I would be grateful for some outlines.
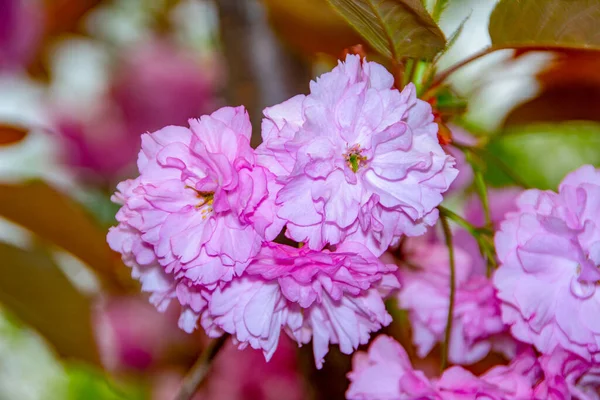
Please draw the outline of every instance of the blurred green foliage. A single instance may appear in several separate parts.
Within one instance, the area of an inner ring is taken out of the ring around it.
[[[508,128],[489,142],[487,150],[502,160],[518,175],[530,186],[542,189],[549,189],[556,190],[559,183],[566,174],[585,164],[600,165],[600,123],[585,121],[574,121],[557,124],[540,123]],[[485,180],[495,186],[501,186],[513,184],[512,180],[493,163],[489,162]]]

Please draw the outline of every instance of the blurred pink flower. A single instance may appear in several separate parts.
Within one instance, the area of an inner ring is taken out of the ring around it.
[[[216,358],[209,376],[206,382],[192,399],[197,400],[302,400],[308,398],[304,386],[303,378],[298,369],[299,364],[293,342],[284,337],[280,342],[278,350],[270,361],[266,361],[260,352],[252,349],[239,350],[231,343],[226,345]],[[182,376],[173,373],[155,380],[153,400],[172,400],[178,389]]]
[[[452,183],[447,191],[450,193],[460,192],[470,186],[473,181],[474,174],[471,166],[467,160],[464,152],[449,144],[444,146],[443,147],[446,152],[452,156],[453,156],[456,162],[455,168],[458,170],[458,174],[456,178]],[[452,135],[452,141],[464,145],[474,145],[478,142],[469,132],[458,126],[452,124],[448,124],[448,128]]]
[[[495,238],[498,257],[501,263],[494,276],[494,283],[498,290],[498,295],[502,302],[502,318],[511,328],[511,332],[516,339],[533,344],[541,353],[550,354],[559,346],[579,355],[585,359],[600,362],[600,304],[600,291],[597,286],[600,279],[600,230],[597,223],[600,212],[600,172],[589,165],[582,167],[568,175],[559,186],[559,192],[528,190],[520,196],[517,203],[519,210],[508,214]]]
[[[263,142],[257,150],[259,162],[276,174],[283,187],[276,199],[281,206],[278,215],[287,221],[287,235],[295,241],[306,242],[311,249],[320,250],[327,244],[335,245],[346,240],[363,243],[376,255],[380,255],[401,235],[418,236],[437,221],[437,205],[457,174],[452,157],[446,155],[438,143],[437,130],[429,104],[416,98],[415,88],[411,83],[401,92],[392,88],[394,78],[381,65],[360,60],[358,56],[348,55],[346,60],[311,84],[311,93],[307,96],[300,95],[265,110],[262,131]]]
[[[180,346],[184,345],[191,350],[193,344],[185,334],[176,327],[177,316],[172,308],[166,313],[157,313],[155,308],[139,297],[114,297],[102,302],[95,311],[94,322],[95,331],[103,364],[108,370],[145,370],[156,365],[167,357],[169,352],[176,344]]]
[[[215,99],[213,95],[214,82],[211,82],[210,72],[190,54],[178,49],[175,45],[165,41],[153,40],[135,47],[133,51],[124,54],[113,81],[110,93],[115,104],[119,108],[128,131],[138,135],[145,132],[157,130],[167,125],[184,125],[188,119],[211,112],[216,108]]]
[[[402,248],[403,256],[409,263],[399,271],[402,287],[398,293],[399,307],[408,310],[418,356],[423,358],[439,343],[443,341],[446,327],[450,293],[449,282],[449,258],[447,246],[437,240],[424,237],[407,239]],[[456,364],[471,364],[481,360],[496,346],[501,352],[506,345],[505,334],[507,328],[501,320],[500,305],[491,282],[482,272],[473,268],[476,259],[481,257],[476,248],[476,254],[470,254],[460,247],[455,246],[455,281],[456,287],[455,296],[454,313],[449,352],[449,360]]]
[[[494,228],[498,229],[501,221],[503,221],[506,214],[517,210],[517,205],[516,201],[518,197],[524,190],[518,187],[505,187],[503,188],[488,188],[487,192],[490,215],[490,218]],[[465,217],[468,221],[476,226],[485,226],[485,213],[481,202],[478,195],[473,194],[467,201],[464,208]]]
[[[498,230],[500,223],[508,212],[517,211],[517,205],[516,200],[523,191],[523,189],[516,187],[507,187],[503,188],[488,188],[487,192],[490,215],[493,230]],[[487,265],[485,259],[481,256],[478,244],[474,237],[464,229],[458,229],[454,234],[454,242],[457,247],[461,248],[471,255],[472,266],[473,272],[482,275],[486,274]],[[464,216],[467,221],[478,227],[485,226],[485,215],[482,204],[478,195],[472,194],[467,200],[463,208]]]
[[[392,273],[397,267],[382,263],[362,245],[354,243],[343,243],[335,252],[323,251],[319,252],[305,248],[300,249],[278,244],[266,244],[253,263],[247,268],[245,276],[215,290],[208,310],[215,326],[234,335],[241,348],[248,346],[263,350],[268,361],[277,349],[281,327],[300,344],[308,343],[312,339],[316,366],[320,369],[330,343],[339,344],[341,352],[349,355],[360,345],[368,342],[370,334],[391,322],[391,316],[387,313],[382,297],[399,285]],[[206,327],[210,334],[212,328]]]
[[[574,354],[559,348],[558,348],[551,354],[540,356],[539,362],[544,373],[544,380],[536,386],[535,394],[535,398],[541,400],[568,400],[572,399],[583,400],[596,400],[600,399],[600,365],[595,365]]]
[[[98,109],[90,110],[85,114],[65,112],[56,110],[53,115],[55,128],[62,146],[63,158],[65,163],[75,169],[82,176],[91,181],[105,181],[125,175],[132,166],[140,145],[140,132],[133,133],[128,131],[120,113],[107,99]]]
[[[32,0],[0,0],[0,71],[11,70],[24,66],[30,61],[36,50],[42,34],[44,25],[44,19],[43,12],[40,1]]]
[[[390,337],[379,335],[369,347],[368,353],[358,352],[353,356],[353,370],[347,375],[351,383],[346,395],[347,399],[352,400],[462,400],[482,399],[497,400],[517,400],[532,399],[533,387],[540,375],[539,367],[532,351],[523,352],[508,365],[495,367],[478,378],[458,365],[445,370],[440,378],[429,379],[420,371],[415,371],[403,347]]]
[[[120,55],[108,93],[96,99],[96,104],[85,112],[73,113],[70,107],[66,109],[62,104],[52,105],[51,112],[55,127],[64,146],[65,161],[77,169],[84,178],[96,181],[107,181],[123,177],[132,166],[139,147],[141,134],[157,130],[168,125],[184,125],[187,120],[214,110],[216,106],[214,91],[215,82],[211,82],[211,71],[171,43],[153,40]]]

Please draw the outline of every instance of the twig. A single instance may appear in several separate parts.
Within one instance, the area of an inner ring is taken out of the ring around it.
[[[472,235],[476,237],[481,229],[476,227],[465,219],[459,215],[445,207],[441,206],[437,206],[440,213],[440,217],[448,218],[469,232]]]
[[[434,90],[438,87],[451,75],[458,70],[470,63],[495,51],[502,49],[503,48],[487,47],[481,51],[476,53],[469,57],[453,65],[447,69],[439,73],[435,78],[423,96],[424,100],[431,96]]]
[[[212,363],[220,350],[226,342],[230,335],[229,334],[225,334],[220,337],[212,341],[202,353],[196,362],[188,372],[184,378],[182,386],[173,400],[187,400],[191,399],[197,389],[202,383],[210,370]]]
[[[444,341],[442,345],[441,364],[441,369],[442,373],[446,369],[448,362],[448,356],[450,344],[450,339],[452,327],[454,306],[455,290],[455,263],[452,235],[447,217],[442,212],[440,219],[444,233],[447,248],[448,246],[450,270],[450,291],[448,313]]]

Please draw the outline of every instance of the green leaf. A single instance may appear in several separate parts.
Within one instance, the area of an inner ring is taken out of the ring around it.
[[[117,262],[116,254],[112,253],[106,242],[106,234],[80,206],[64,195],[42,182],[37,181],[18,185],[0,184],[0,215],[32,231],[41,237],[63,248],[79,258],[106,279],[105,283],[110,282]]]
[[[499,158],[529,186],[544,189],[557,189],[558,185],[565,175],[584,164],[600,165],[600,123],[586,122],[581,121],[556,124],[535,124],[509,128],[500,135],[491,140],[486,150]],[[486,180],[496,186],[501,186],[514,184],[512,180],[497,167],[494,163],[488,162],[488,167]]]
[[[500,0],[490,17],[489,30],[493,45],[505,47],[517,46],[522,47],[551,47],[585,48],[600,49],[600,2],[596,0]]]
[[[327,0],[357,31],[370,45],[383,55],[398,63],[404,58],[431,59],[439,52],[444,49],[446,42],[445,36],[429,14],[420,0]]]
[[[22,321],[38,331],[56,350],[61,356],[75,358],[100,365],[91,323],[91,301],[75,288],[46,253],[40,250],[26,251],[0,242],[0,302]]]
[[[98,400],[142,400],[149,397],[142,387],[126,380],[121,379],[117,382],[114,381],[100,371],[79,365],[66,364],[68,392],[67,400],[85,400],[89,399]]]
[[[435,21],[439,21],[441,16],[449,4],[449,0],[436,0],[432,14],[432,16]]]

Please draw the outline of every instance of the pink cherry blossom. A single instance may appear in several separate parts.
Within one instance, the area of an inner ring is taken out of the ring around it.
[[[511,332],[516,339],[533,344],[541,353],[550,354],[558,347],[562,347],[588,360],[600,361],[600,299],[599,283],[600,279],[600,232],[597,221],[600,210],[600,172],[591,166],[584,166],[567,176],[560,185],[558,193],[533,189],[525,192],[517,199],[518,211],[508,214],[495,238],[497,254],[501,264],[494,277],[494,282],[502,303],[502,318],[511,328]]]
[[[425,357],[436,345],[444,340],[446,327],[450,293],[449,282],[449,258],[447,246],[435,238],[409,238],[401,247],[405,263],[399,273],[401,278],[402,288],[398,293],[399,307],[409,310],[409,315],[418,356]],[[471,364],[484,358],[493,348],[502,351],[507,343],[506,327],[501,319],[499,302],[496,298],[494,288],[483,272],[474,268],[482,257],[476,247],[474,255],[455,245],[455,281],[456,287],[449,355],[449,360],[456,364]]]
[[[150,293],[150,301],[160,312],[164,312],[170,304],[171,300],[175,299],[182,305],[178,326],[189,333],[194,330],[199,317],[207,308],[207,301],[210,296],[210,292],[197,287],[192,287],[191,281],[184,279],[176,279],[172,273],[166,273],[163,267],[159,264],[152,245],[142,239],[143,233],[132,225],[138,225],[141,219],[139,213],[129,208],[129,204],[134,204],[138,199],[134,195],[133,190],[138,186],[135,180],[130,180],[119,183],[117,192],[111,200],[124,206],[116,214],[118,225],[110,229],[107,238],[109,246],[115,251],[121,253],[123,262],[132,269],[132,277],[140,281],[142,291]]]
[[[514,358],[508,366],[500,365],[492,368],[479,377],[458,366],[451,367],[444,372],[435,385],[443,400],[468,400],[472,399],[491,400],[518,400],[533,399],[534,386],[541,376],[540,368],[534,353],[531,349],[527,349]]]
[[[266,244],[242,277],[214,290],[209,307],[210,323],[204,327],[210,335],[214,326],[224,331],[231,333],[242,348],[249,346],[263,351],[268,361],[276,350],[282,328],[301,345],[313,340],[313,349],[316,365],[320,368],[330,343],[339,344],[342,353],[350,354],[360,345],[368,342],[370,333],[392,322],[382,299],[390,290],[398,287],[398,282],[392,273],[397,267],[382,263],[362,245],[354,243],[343,243],[335,252],[323,251],[318,252],[305,248],[300,249],[278,244]]]
[[[544,373],[544,380],[536,386],[535,394],[535,398],[541,400],[568,400],[572,399],[583,400],[596,400],[600,399],[600,365],[595,365],[574,354],[557,347],[553,353],[541,356],[539,360],[542,369]]]
[[[418,399],[439,399],[435,389],[429,379],[420,371],[415,371],[407,354],[403,347],[391,337],[381,335],[373,340],[367,353],[363,352],[356,352],[353,357],[352,364],[352,371],[347,375],[351,383],[346,393],[346,398],[350,400],[383,400]]]
[[[418,236],[437,221],[437,205],[457,174],[453,158],[445,154],[437,139],[437,129],[429,104],[416,98],[414,85],[410,84],[401,92],[392,88],[394,77],[379,64],[363,61],[358,56],[348,55],[346,60],[311,84],[309,96],[299,95],[266,110],[262,128],[263,143],[257,150],[259,162],[273,172],[283,186],[276,199],[281,206],[278,215],[287,221],[287,235],[295,241],[304,242],[312,249],[321,250],[326,244],[335,245],[347,240],[363,243],[377,256],[402,235]]]
[[[210,293],[219,282],[228,281],[241,274],[260,249],[265,234],[274,237],[282,226],[266,218],[274,217],[268,206],[261,204],[269,199],[270,173],[254,165],[254,156],[249,144],[251,127],[245,109],[239,108],[222,108],[210,116],[190,121],[190,128],[172,126],[142,137],[142,149],[138,158],[139,178],[120,183],[115,200],[124,204],[117,216],[120,225],[111,229],[108,238],[111,248],[122,253],[125,261],[141,279],[149,279],[154,303],[161,305],[164,298],[176,298],[185,307],[179,324],[187,331],[193,330],[197,320],[205,309]]]
[[[356,352],[353,358],[353,370],[347,375],[351,383],[346,395],[348,400],[470,400],[474,399],[499,400],[520,400],[533,398],[533,387],[540,377],[539,365],[532,351],[525,351],[518,356],[507,366],[496,366],[478,378],[458,365],[445,370],[440,378],[428,378],[420,371],[414,370],[404,348],[392,338],[380,334],[370,346],[368,353]]]

